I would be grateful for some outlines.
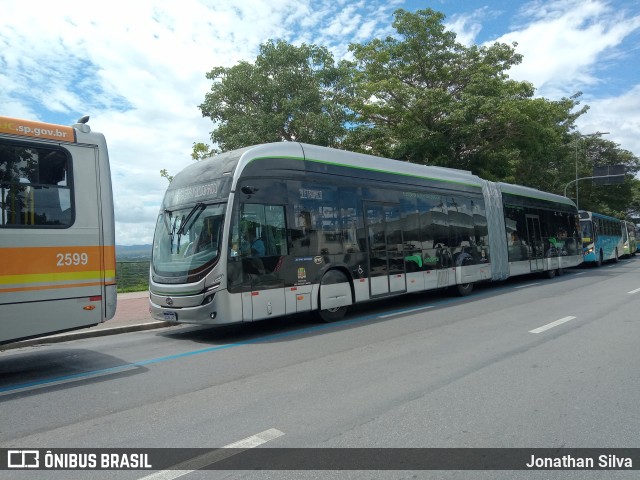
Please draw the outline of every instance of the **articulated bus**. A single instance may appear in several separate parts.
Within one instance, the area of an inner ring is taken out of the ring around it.
[[[608,216],[593,212],[580,210],[580,223],[583,240],[583,248],[584,262],[600,266],[607,261],[612,261],[617,262],[620,256],[623,255],[624,250],[623,229],[626,234],[626,228],[621,220]]]
[[[635,256],[637,252],[636,227],[635,224],[627,221],[623,221],[623,253],[625,257]]]
[[[4,117],[0,119],[0,344],[95,325],[114,317],[116,303],[114,215],[109,161],[104,135],[91,131],[85,116],[71,127]]]
[[[469,172],[414,164],[304,144],[287,142],[256,146],[228,152],[193,164],[175,176],[165,195],[156,226],[150,272],[150,309],[154,318],[180,323],[219,324],[257,320],[295,313],[317,311],[325,322],[341,319],[350,305],[393,295],[450,287],[464,295],[470,293],[475,283],[535,272],[545,272],[550,276],[581,263],[579,220],[575,204],[567,198],[525,187],[485,181]]]

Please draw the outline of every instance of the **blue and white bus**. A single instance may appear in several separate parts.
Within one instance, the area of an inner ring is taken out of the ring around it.
[[[580,223],[583,240],[583,254],[585,263],[592,263],[600,267],[604,261],[612,261],[617,262],[620,256],[624,254],[624,241],[623,230],[627,231],[623,221],[616,218],[593,212],[585,211],[580,210]]]

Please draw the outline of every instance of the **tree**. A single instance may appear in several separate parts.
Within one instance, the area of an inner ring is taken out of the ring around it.
[[[215,128],[211,133],[211,140],[218,151],[225,151],[260,143],[283,141],[298,141],[327,146],[339,146],[346,132],[346,125],[352,117],[345,107],[345,101],[348,96],[352,67],[347,61],[336,63],[327,48],[310,45],[295,46],[283,41],[270,41],[260,45],[260,51],[254,64],[243,61],[232,67],[215,67],[206,76],[214,82],[200,107],[204,117],[210,117],[215,123]]]
[[[456,42],[455,33],[446,30],[443,23],[444,14],[427,9],[413,13],[397,10],[393,24],[398,36],[373,40],[365,45],[350,45],[358,70],[356,77],[356,95],[351,107],[358,115],[359,125],[351,131],[347,143],[354,148],[361,141],[360,150],[418,163],[432,164],[469,170],[488,179],[517,181],[526,175],[532,162],[541,155],[558,157],[564,148],[562,140],[574,126],[574,121],[583,111],[572,113],[577,104],[576,99],[564,99],[560,102],[532,98],[535,90],[530,83],[511,80],[507,74],[508,69],[521,62],[522,56],[515,52],[516,45],[496,43],[488,47],[474,46],[466,47]]]

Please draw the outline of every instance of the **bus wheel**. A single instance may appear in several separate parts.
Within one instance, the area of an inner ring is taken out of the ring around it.
[[[320,283],[319,304],[320,309],[318,312],[320,319],[325,322],[334,322],[342,319],[345,315],[348,309],[348,305],[327,308],[323,309],[322,295],[327,288],[327,292],[335,292],[336,286],[340,289],[343,296],[346,288],[347,292],[346,293],[350,298],[351,294],[351,290],[347,276],[339,270],[333,269],[325,273],[322,278]]]
[[[546,274],[547,278],[551,279],[555,277],[556,275],[556,270],[554,269],[552,270],[550,270],[546,271]]]
[[[346,305],[341,307],[332,308],[324,310],[319,310],[318,314],[321,320],[327,323],[329,323],[341,320],[345,315],[347,311],[348,307]]]
[[[457,294],[460,296],[466,296],[470,294],[472,292],[474,284],[472,283],[468,283],[464,284],[457,284],[456,287]]]

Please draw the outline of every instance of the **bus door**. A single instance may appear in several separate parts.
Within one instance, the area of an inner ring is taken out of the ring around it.
[[[241,205],[240,218],[240,239],[238,247],[240,251],[243,273],[246,280],[243,296],[243,321],[256,320],[286,314],[286,303],[283,278],[280,270],[284,257],[287,253],[285,218],[285,207],[280,205],[260,204],[252,204],[246,203]]]
[[[365,227],[367,232],[370,280],[370,297],[402,292],[406,292],[406,284],[405,265],[403,255],[403,247],[400,212],[399,206],[395,205],[365,202]]]
[[[532,272],[544,270],[543,260],[544,256],[544,247],[541,234],[539,216],[535,215],[526,215],[527,229],[527,242],[530,248],[530,267]]]

